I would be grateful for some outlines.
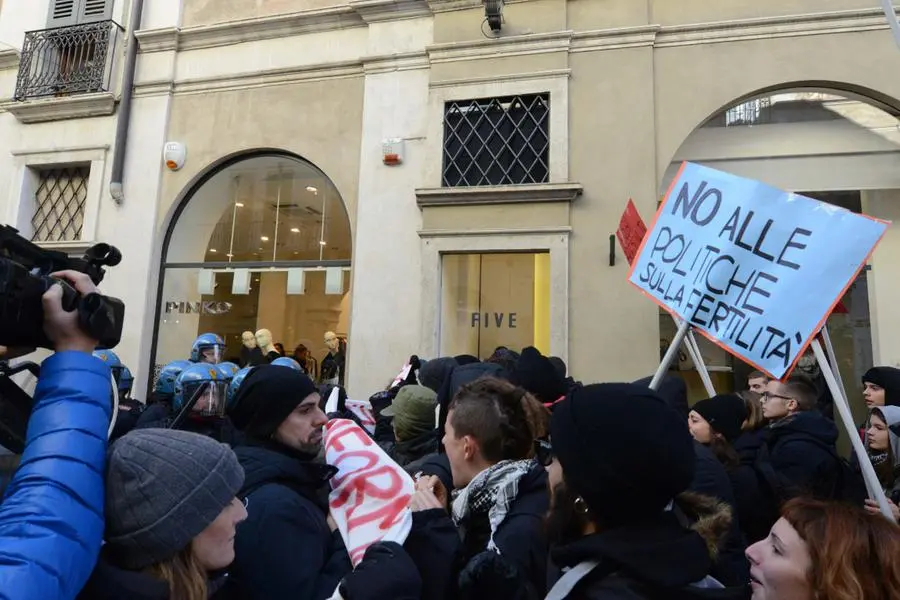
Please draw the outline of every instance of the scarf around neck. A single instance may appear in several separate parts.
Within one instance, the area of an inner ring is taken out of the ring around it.
[[[513,501],[518,497],[519,485],[521,478],[530,471],[534,464],[532,460],[521,460],[517,461],[507,460],[496,464],[478,474],[464,489],[460,490],[453,501],[452,508],[453,519],[462,534],[465,535],[466,524],[473,516],[487,514],[490,527],[490,539],[487,549],[499,553],[499,549],[494,542],[494,535],[507,516]]]

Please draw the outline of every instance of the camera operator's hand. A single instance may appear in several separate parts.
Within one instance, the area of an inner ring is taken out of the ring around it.
[[[77,311],[67,312],[62,307],[63,289],[59,284],[55,284],[43,295],[44,323],[44,330],[47,336],[53,343],[57,352],[71,350],[92,353],[98,344],[97,340],[92,339],[79,327],[79,316]],[[65,280],[83,297],[99,291],[88,275],[74,271],[63,271],[52,274],[52,277]]]

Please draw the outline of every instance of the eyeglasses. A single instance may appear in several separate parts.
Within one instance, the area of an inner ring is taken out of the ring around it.
[[[761,394],[761,401],[767,401],[774,398],[781,399],[787,401],[795,399],[792,397],[775,394],[767,392]]]
[[[538,439],[534,441],[534,451],[536,460],[541,466],[548,467],[553,462],[554,458],[553,448],[550,440]]]

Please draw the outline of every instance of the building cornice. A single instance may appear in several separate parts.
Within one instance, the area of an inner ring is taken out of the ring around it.
[[[20,53],[18,49],[12,48],[0,49],[0,71],[18,68],[20,60]]]
[[[476,59],[498,58],[505,57],[568,51],[573,35],[571,30],[557,32],[512,36],[493,39],[481,39],[462,42],[435,44],[426,48],[431,63],[440,63],[462,61]]]
[[[308,10],[285,14],[238,20],[214,24],[181,28],[166,28],[136,31],[142,53],[206,48],[327,31],[366,26],[371,23],[429,16],[433,13],[425,0],[350,0],[347,5]]]
[[[11,100],[0,103],[0,109],[10,112],[22,123],[36,123],[111,115],[115,112],[116,98],[114,94],[107,92],[103,93],[76,95],[67,97],[51,98],[21,101]]]
[[[426,229],[420,230],[416,233],[422,238],[478,237],[483,236],[515,236],[562,235],[567,237],[571,235],[573,231],[572,226],[547,226],[543,227],[517,228],[496,228],[476,229],[472,228],[462,229]]]
[[[323,64],[319,64],[234,74],[227,77],[218,76],[186,79],[174,82],[174,94],[192,94],[253,88],[277,85],[286,85],[303,82],[360,77],[365,75],[360,61],[346,61]],[[152,82],[152,87],[158,91],[160,82]]]
[[[146,53],[169,51],[173,51],[178,49],[179,29],[174,27],[139,30],[135,32],[135,36],[138,40],[140,51]]]
[[[580,31],[573,34],[569,51],[573,53],[641,47],[649,47],[654,45],[661,27],[657,25],[597,30]]]
[[[881,30],[889,27],[881,9],[837,11],[809,14],[779,16],[661,27],[654,43],[655,47],[660,48],[788,37]]]
[[[472,9],[483,5],[483,0],[427,0],[428,5],[433,13],[447,12]]]
[[[426,0],[350,0],[349,5],[367,24],[392,20],[416,18],[431,16],[432,12]]]
[[[472,187],[427,188],[416,190],[417,204],[421,207],[446,206],[461,206],[507,204],[561,202],[571,203],[583,193],[583,186],[578,183],[551,183],[549,184],[536,184]]]

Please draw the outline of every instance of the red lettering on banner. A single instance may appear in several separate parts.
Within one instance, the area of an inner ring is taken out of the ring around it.
[[[330,422],[335,424],[330,430],[329,443],[333,445],[334,449],[339,452],[348,449],[341,440],[348,436],[352,436],[364,446],[373,446],[373,441],[364,431],[360,429],[351,421],[340,420]]]
[[[338,457],[334,462],[333,466],[341,470],[340,465],[343,461],[352,458],[363,458],[367,460],[367,464],[364,466],[349,472],[343,475],[338,475],[332,478],[331,483],[332,489],[338,489],[343,485],[344,481],[351,477],[357,476],[378,464],[379,458],[377,454],[373,452],[364,450],[359,450],[346,453]]]
[[[347,513],[351,515],[348,519],[348,527],[351,528],[376,521],[381,520],[378,526],[382,530],[386,531],[399,522],[410,502],[412,495],[406,494],[396,498],[378,510],[357,516],[352,514],[352,510]]]

